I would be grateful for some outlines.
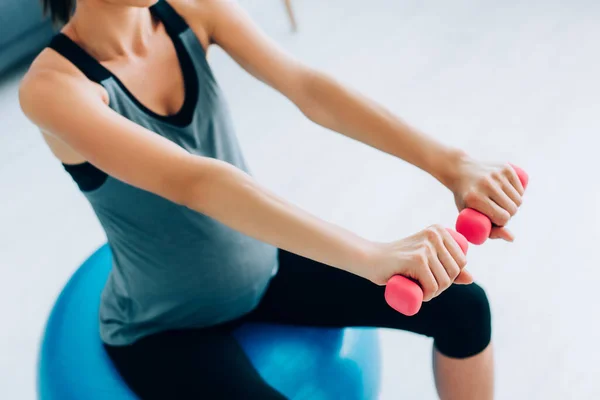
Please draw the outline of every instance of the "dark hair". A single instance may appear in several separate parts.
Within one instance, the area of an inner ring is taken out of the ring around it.
[[[70,19],[75,6],[76,0],[41,0],[42,2],[44,13],[46,15],[50,15],[52,20],[54,24],[59,25],[63,25],[67,23]]]

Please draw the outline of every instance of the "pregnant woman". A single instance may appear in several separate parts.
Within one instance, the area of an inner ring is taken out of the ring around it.
[[[233,0],[43,0],[44,6],[64,28],[36,59],[21,84],[20,99],[23,111],[40,129],[51,150],[88,199],[104,230],[115,260],[101,300],[99,334],[120,375],[141,399],[280,399],[284,397],[261,379],[231,332],[246,321],[330,327],[369,326],[406,330],[433,338],[434,375],[441,399],[480,400],[493,398],[493,363],[490,308],[485,294],[465,269],[465,257],[446,229],[434,226],[392,243],[376,243],[312,216],[263,187],[250,176],[232,127],[231,116],[205,55],[210,45],[218,45],[251,74],[288,97],[311,121],[395,156],[429,173],[453,193],[459,209],[469,206],[487,215],[496,225],[490,237],[513,240],[504,226],[520,206],[523,188],[513,169],[508,165],[482,163],[411,128],[381,106],[289,56],[261,33]],[[384,284],[396,273],[415,279],[423,289],[425,302],[418,314],[410,318],[394,311],[384,300]]]

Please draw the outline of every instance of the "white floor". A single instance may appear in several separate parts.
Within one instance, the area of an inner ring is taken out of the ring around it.
[[[281,1],[242,1],[265,30],[293,54],[371,96],[427,132],[484,158],[518,163],[530,173],[531,181],[524,206],[511,225],[518,237],[514,244],[490,243],[470,251],[470,267],[491,298],[494,314],[498,399],[600,399],[598,335],[598,285],[600,264],[594,249],[600,238],[600,182],[597,177],[600,122],[600,51],[600,3],[594,0],[467,1],[361,0],[295,1],[301,32],[290,34]],[[456,214],[451,197],[441,186],[416,169],[308,123],[284,98],[247,76],[218,50],[210,58],[232,107],[241,140],[257,178],[272,189],[318,215],[375,240],[395,240],[433,223],[453,224]],[[104,241],[103,233],[82,196],[43,145],[35,128],[19,113],[17,87],[21,71],[0,82],[0,313],[2,320],[0,351],[0,399],[33,399],[35,395],[35,368],[38,343],[45,319],[58,292],[79,263]],[[382,399],[435,399],[430,367],[430,340],[400,332],[381,333],[384,355]]]

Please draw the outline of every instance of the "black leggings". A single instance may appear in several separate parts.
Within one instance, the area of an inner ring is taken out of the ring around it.
[[[477,285],[453,285],[434,300],[424,304],[417,315],[410,317],[403,316],[388,306],[384,298],[384,288],[356,276],[285,251],[279,251],[280,268],[257,308],[238,320],[217,327],[163,332],[148,336],[128,346],[104,346],[124,380],[142,400],[167,399],[193,399],[208,398],[247,399],[250,392],[255,399],[284,399],[284,396],[268,385],[259,375],[232,334],[233,330],[246,322],[263,322],[328,327],[346,327],[350,326],[381,327],[405,330],[432,337],[437,350],[449,357],[466,358],[483,351],[489,344],[491,337],[491,319],[489,305],[484,291]]]

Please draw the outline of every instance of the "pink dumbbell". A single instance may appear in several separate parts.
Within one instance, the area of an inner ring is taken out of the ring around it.
[[[388,304],[397,311],[405,315],[410,316],[415,315],[420,309],[423,299],[423,292],[420,286],[414,281],[401,275],[394,275],[387,283],[385,291],[385,298]],[[468,249],[468,243],[464,236],[452,229],[448,229],[449,232],[457,242],[464,253],[466,254]]]
[[[456,222],[456,230],[460,233],[471,243],[479,245],[484,243],[490,235],[492,227],[492,223],[487,216],[473,209],[467,208],[460,212]],[[528,176],[526,172],[520,168],[514,165],[512,165],[520,180],[524,188],[526,188],[528,183]]]
[[[385,298],[389,305],[397,311],[405,315],[410,316],[415,315],[420,309],[423,299],[423,293],[421,287],[414,281],[406,277],[399,275],[391,277],[386,286]],[[458,216],[456,224],[457,233],[449,228],[448,230],[466,255],[468,246],[468,241],[475,244],[482,244],[490,235],[492,224],[488,217],[472,209],[464,209]],[[524,188],[526,188],[528,183],[528,176],[526,172],[517,166],[512,165],[516,172]]]

